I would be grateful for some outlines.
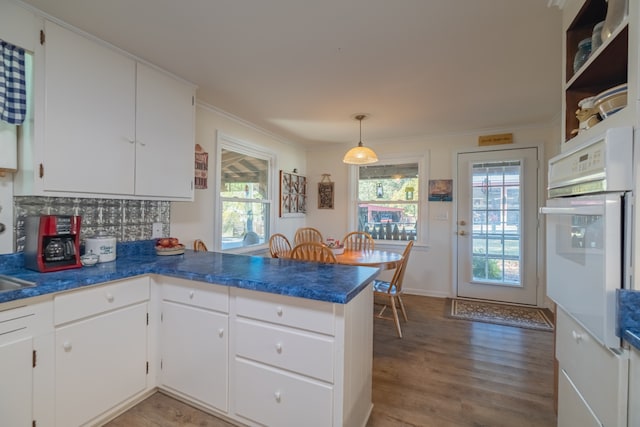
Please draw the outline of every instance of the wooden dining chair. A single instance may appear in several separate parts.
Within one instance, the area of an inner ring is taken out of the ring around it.
[[[397,310],[397,306],[399,306],[406,323],[408,319],[406,312],[401,296],[403,292],[402,288],[404,275],[414,241],[410,240],[404,250],[402,262],[396,269],[390,282],[379,280],[374,280],[373,285],[374,293],[374,297],[384,298],[388,299],[375,317],[384,318],[383,314],[387,307],[390,306],[398,335],[402,339],[402,334],[401,327]]]
[[[203,241],[199,239],[196,239],[194,242],[193,249],[194,247],[194,251],[208,251],[207,247]]]
[[[298,228],[294,236],[294,244],[297,245],[301,243],[308,242],[316,242],[323,243],[324,241],[323,237],[320,231],[315,228],[311,227],[301,227],[303,228]]]
[[[375,242],[371,235],[368,233],[360,231],[354,231],[349,233],[343,238],[342,242],[345,250],[375,250]]]
[[[290,256],[291,259],[310,261],[314,261],[324,263],[336,263],[336,259],[332,250],[324,244],[317,242],[304,242],[295,246],[292,250]]]
[[[270,253],[273,258],[278,258],[284,255],[288,255],[291,251],[292,247],[289,241],[285,235],[280,233],[275,233],[270,237],[269,242],[269,247]]]

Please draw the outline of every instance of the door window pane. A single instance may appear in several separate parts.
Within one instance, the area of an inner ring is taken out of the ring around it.
[[[472,238],[473,280],[513,286],[520,286],[521,228],[520,224],[521,212],[520,194],[521,166],[520,161],[472,164],[472,206],[473,228]]]

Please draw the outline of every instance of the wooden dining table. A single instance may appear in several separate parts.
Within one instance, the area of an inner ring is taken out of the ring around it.
[[[383,270],[388,270],[397,268],[401,263],[403,258],[402,254],[391,251],[381,250],[345,250],[343,254],[335,255],[337,263],[340,264],[359,266],[377,267]]]
[[[335,257],[338,264],[357,266],[375,267],[384,270],[389,270],[397,268],[403,260],[402,254],[391,251],[381,250],[346,250],[341,254],[336,254]],[[279,258],[289,258],[290,251],[279,255]]]

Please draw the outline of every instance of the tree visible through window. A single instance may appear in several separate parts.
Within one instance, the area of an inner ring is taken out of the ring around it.
[[[418,227],[419,219],[419,163],[412,163],[360,166],[358,172],[357,202],[358,206],[358,230],[368,232],[376,240],[417,240],[419,231]]]
[[[222,148],[220,153],[221,163],[220,177],[221,220],[222,249],[229,249],[237,247],[250,246],[263,244],[268,241],[270,234],[269,230],[271,205],[269,186],[270,168],[270,162],[268,158],[262,158],[257,154],[251,155]]]

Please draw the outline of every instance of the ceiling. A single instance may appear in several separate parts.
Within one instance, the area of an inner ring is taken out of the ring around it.
[[[359,138],[359,123],[352,117],[360,112],[370,115],[362,124],[362,139],[368,146],[371,141],[393,141],[422,136],[478,132],[549,124],[560,117],[561,89],[561,11],[547,6],[548,0],[148,0],[26,0],[28,4],[197,84],[199,100],[290,142],[306,144],[354,144]]]

